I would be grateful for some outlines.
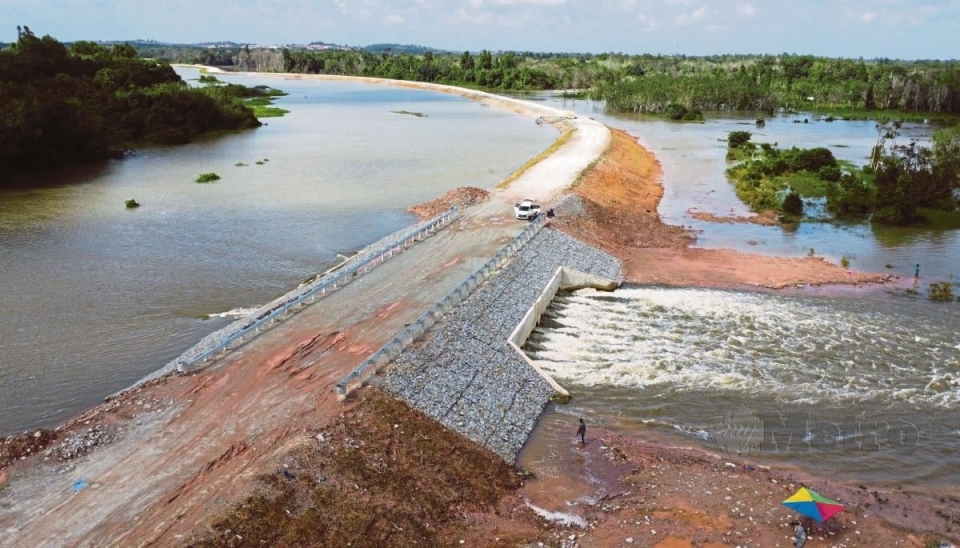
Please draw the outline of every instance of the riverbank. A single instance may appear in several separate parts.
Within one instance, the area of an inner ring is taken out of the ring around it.
[[[601,431],[583,448],[572,443],[575,422],[561,413],[543,418],[533,436],[559,454],[543,477],[530,481],[520,492],[559,521],[583,523],[588,532],[576,538],[585,546],[678,546],[791,545],[792,529],[789,525],[797,516],[778,504],[802,485],[821,490],[848,506],[845,512],[815,529],[810,545],[823,541],[832,546],[939,546],[935,539],[956,539],[960,518],[955,511],[960,498],[919,494],[905,486],[892,492],[838,483],[796,470],[770,469],[734,456],[710,455],[696,449],[675,448]],[[656,212],[662,193],[662,171],[655,157],[626,132],[615,131],[611,146],[594,168],[583,176],[573,192],[582,200],[579,207],[561,209],[553,225],[624,260],[627,281],[640,284],[763,290],[810,285],[836,287],[891,282],[891,276],[850,271],[819,258],[783,258],[721,250],[690,248],[697,235],[681,228],[664,224]]]
[[[432,236],[228,354],[217,359],[213,366],[191,375],[168,375],[123,394],[55,431],[28,432],[2,445],[14,465],[3,467],[9,483],[0,494],[0,544],[44,545],[49,543],[115,545],[132,541],[177,544],[208,529],[238,501],[263,487],[256,480],[279,468],[292,450],[311,442],[318,432],[342,424],[350,407],[339,404],[334,388],[342,378],[480,268],[528,224],[511,221],[511,191],[499,191],[496,198],[473,208],[451,228]],[[577,127],[576,135],[551,156],[526,170],[510,189],[546,201],[560,192],[606,147],[610,133],[604,125],[585,118],[569,121]],[[422,485],[422,498],[436,501],[447,515],[458,516],[444,485]],[[336,485],[378,490],[371,478],[349,476],[349,469]],[[389,418],[379,417],[360,403],[357,420],[402,426]],[[361,504],[361,523],[386,523],[384,513]],[[503,467],[503,459],[486,451],[473,469]],[[362,455],[364,465],[381,466],[390,456],[375,452]],[[442,455],[440,462],[458,466],[457,449],[454,455]],[[339,438],[336,443],[345,450],[355,447],[355,440]],[[429,437],[439,437],[444,427],[432,421]],[[451,530],[461,530],[468,523],[457,517]],[[427,468],[423,477],[436,476]],[[61,455],[62,444],[71,450]]]
[[[661,166],[654,155],[636,142],[636,138],[622,131],[615,131],[611,146],[589,172],[583,175],[573,192],[583,200],[581,210],[559,215],[555,223],[559,228],[621,258],[625,264],[628,283],[715,288],[758,288],[779,289],[793,286],[839,284],[853,285],[882,283],[893,280],[889,275],[852,271],[818,257],[788,258],[746,253],[725,249],[704,249],[688,247],[696,241],[696,232],[663,223],[657,209],[663,194]]]
[[[213,368],[198,375],[165,377],[135,393],[129,393],[77,421],[65,435],[83,445],[86,433],[119,432],[90,458],[60,459],[42,454],[11,469],[11,486],[0,494],[0,542],[122,544],[134,541],[164,544],[237,545],[324,543],[364,546],[410,545],[413,541],[438,545],[693,546],[790,543],[780,521],[788,513],[772,514],[784,487],[758,489],[767,476],[733,473],[728,466],[693,453],[640,444],[591,429],[584,452],[571,454],[583,465],[566,476],[578,479],[601,477],[620,483],[551,482],[574,490],[555,495],[516,491],[528,474],[519,475],[493,453],[482,450],[372,389],[361,390],[358,399],[341,408],[331,390],[341,374],[416,316],[418,296],[469,268],[470,260],[503,243],[510,204],[499,201],[455,230],[489,242],[485,249],[457,248],[465,241],[444,242],[452,257],[411,255],[399,270],[369,274],[350,286],[380,288],[388,294],[341,295],[336,318],[320,308],[307,309],[298,320],[281,325]],[[582,239],[624,254],[634,249],[681,250],[693,237],[681,228],[665,226],[655,212],[661,189],[655,159],[624,135],[577,188],[584,215],[574,207],[562,209],[557,220]],[[833,522],[849,529],[825,536],[848,545],[904,542],[908,546],[923,546],[927,539],[874,519],[853,508]],[[594,498],[583,527],[544,519],[533,506],[543,508],[551,498],[566,501]],[[425,264],[435,264],[432,271],[413,277],[408,273]],[[628,485],[593,497],[593,487]],[[573,179],[542,181],[547,188],[570,184]],[[521,188],[539,188],[535,179],[516,183]],[[641,277],[645,265],[638,261],[632,270]],[[731,278],[743,280],[743,274],[732,268]],[[563,149],[550,160],[563,159]]]
[[[548,117],[547,121],[558,127],[567,127],[564,121],[567,113],[559,109],[478,90],[473,90],[455,86],[423,82],[366,77],[320,74],[282,73],[272,73],[228,71],[215,67],[199,65],[175,65],[200,69],[203,73],[224,74],[243,76],[269,76],[293,80],[309,80],[351,82],[425,90],[455,95],[522,115],[538,117]]]

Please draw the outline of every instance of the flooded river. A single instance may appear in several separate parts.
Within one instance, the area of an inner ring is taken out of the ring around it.
[[[489,187],[547,147],[558,136],[552,127],[537,126],[533,120],[454,96],[410,89],[344,83],[284,80],[277,77],[226,77],[248,85],[265,84],[290,92],[276,104],[291,111],[286,117],[267,119],[260,129],[209,138],[186,146],[143,149],[126,159],[23,178],[23,188],[0,192],[0,435],[58,423],[157,369],[207,334],[231,321],[228,312],[265,303],[335,263],[339,257],[417,221],[405,209],[461,185]],[[215,184],[195,184],[194,179],[202,172],[216,172],[223,178]],[[123,202],[134,197],[143,207],[128,211]],[[423,118],[393,111],[422,112]],[[186,77],[196,78],[196,71],[183,70]]]
[[[561,98],[542,94],[531,97],[560,108],[587,114],[613,127],[624,129],[637,136],[641,144],[653,152],[663,165],[665,195],[658,210],[666,223],[694,228],[699,231],[696,247],[725,248],[783,256],[806,256],[812,248],[815,254],[838,264],[845,255],[854,269],[912,277],[915,264],[920,263],[925,281],[948,280],[960,282],[960,230],[945,231],[932,229],[873,226],[867,223],[803,221],[791,229],[750,224],[725,224],[700,221],[690,216],[693,211],[709,212],[719,216],[750,215],[750,211],[737,197],[724,172],[732,164],[725,159],[727,135],[732,131],[750,131],[754,142],[776,143],[779,148],[826,146],[839,159],[861,166],[866,163],[877,137],[874,121],[826,121],[809,113],[767,115],[765,127],[757,128],[754,122],[761,113],[706,112],[706,123],[678,123],[637,115],[605,112],[602,103]],[[912,138],[928,144],[937,125],[905,122],[898,142],[907,143]]]
[[[909,297],[831,298],[820,296],[750,293],[712,290],[629,287],[609,293],[587,290],[557,298],[525,349],[573,393],[573,403],[557,408],[570,437],[577,414],[613,430],[662,439],[760,463],[798,466],[822,477],[861,481],[877,486],[921,486],[935,491],[958,488],[952,478],[960,477],[960,414],[960,342],[954,330],[960,323],[960,307]]]
[[[825,479],[838,479],[881,487],[915,487],[929,493],[956,492],[960,466],[960,336],[960,305],[932,303],[923,296],[906,296],[901,291],[796,291],[773,294],[630,286],[610,294],[586,291],[558,298],[526,348],[574,395],[571,405],[551,407],[519,461],[528,467],[548,470],[566,459],[578,415],[598,426],[682,446],[693,446],[732,458],[798,469]],[[666,222],[700,230],[696,246],[793,256],[815,253],[837,263],[846,255],[855,269],[897,274],[912,282],[914,264],[921,263],[920,293],[934,280],[960,281],[960,231],[875,227],[866,223],[804,222],[794,229],[697,221],[690,212],[705,211],[719,215],[750,215],[725,176],[726,135],[733,130],[752,131],[755,141],[776,143],[781,147],[829,147],[837,157],[862,166],[876,139],[873,121],[822,121],[809,114],[768,116],[765,128],[754,127],[755,114],[709,113],[705,124],[685,124],[605,112],[599,103],[539,96],[558,107],[582,112],[634,134],[663,164],[665,195],[659,210]],[[925,124],[905,124],[901,143],[913,138],[926,143],[936,128]]]

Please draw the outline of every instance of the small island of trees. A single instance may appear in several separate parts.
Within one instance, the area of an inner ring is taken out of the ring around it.
[[[140,59],[132,46],[120,44],[108,48],[92,42],[75,42],[69,48],[50,36],[39,38],[26,27],[18,28],[18,40],[7,49],[0,50],[0,100],[4,113],[0,118],[0,184],[15,174],[119,156],[133,147],[151,144],[181,144],[207,132],[252,128],[260,125],[253,111],[243,104],[242,98],[270,93],[256,91],[240,93],[232,87],[210,86],[199,88],[189,88],[166,61]]]
[[[806,149],[793,148],[781,150],[767,143],[755,144],[749,131],[733,131],[728,136],[728,159],[740,161],[727,171],[735,184],[737,195],[755,211],[777,210],[785,221],[797,221],[803,214],[803,198],[826,200],[827,209],[838,217],[857,220],[869,218],[873,222],[892,225],[931,224],[944,228],[960,227],[957,194],[960,184],[960,127],[937,131],[934,135],[932,148],[922,146],[914,141],[898,145],[900,123],[882,120],[877,123],[878,140],[873,150],[870,164],[859,168],[836,160],[829,149],[821,147]]]

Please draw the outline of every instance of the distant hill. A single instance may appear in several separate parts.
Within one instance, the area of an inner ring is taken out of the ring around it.
[[[306,43],[273,44],[249,42],[238,42],[229,40],[188,43],[168,42],[149,39],[130,39],[126,40],[90,40],[101,45],[111,46],[115,44],[129,44],[139,51],[152,51],[159,48],[196,49],[218,49],[239,50],[246,47],[253,49],[278,49],[283,48],[295,51],[302,50],[356,50],[374,53],[381,53],[386,52],[419,55],[429,52],[437,54],[454,53],[461,53],[422,45],[412,44],[378,43],[365,46],[349,46],[321,41],[313,41]],[[0,50],[9,47],[9,43],[0,42]],[[66,45],[70,46],[74,42],[62,42]]]
[[[409,44],[396,44],[383,43],[379,44],[373,44],[359,48],[360,50],[375,53],[389,52],[396,53],[402,53],[415,55],[419,55],[428,52],[442,54],[451,52],[447,50],[438,49],[425,46]]]

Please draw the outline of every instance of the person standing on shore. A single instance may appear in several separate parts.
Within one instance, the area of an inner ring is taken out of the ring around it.
[[[914,275],[915,280],[919,280],[920,264],[916,264],[915,271],[915,277]]]
[[[579,426],[576,434],[580,437],[580,444],[585,445],[585,437],[586,427],[584,422],[581,417],[579,420]]]

